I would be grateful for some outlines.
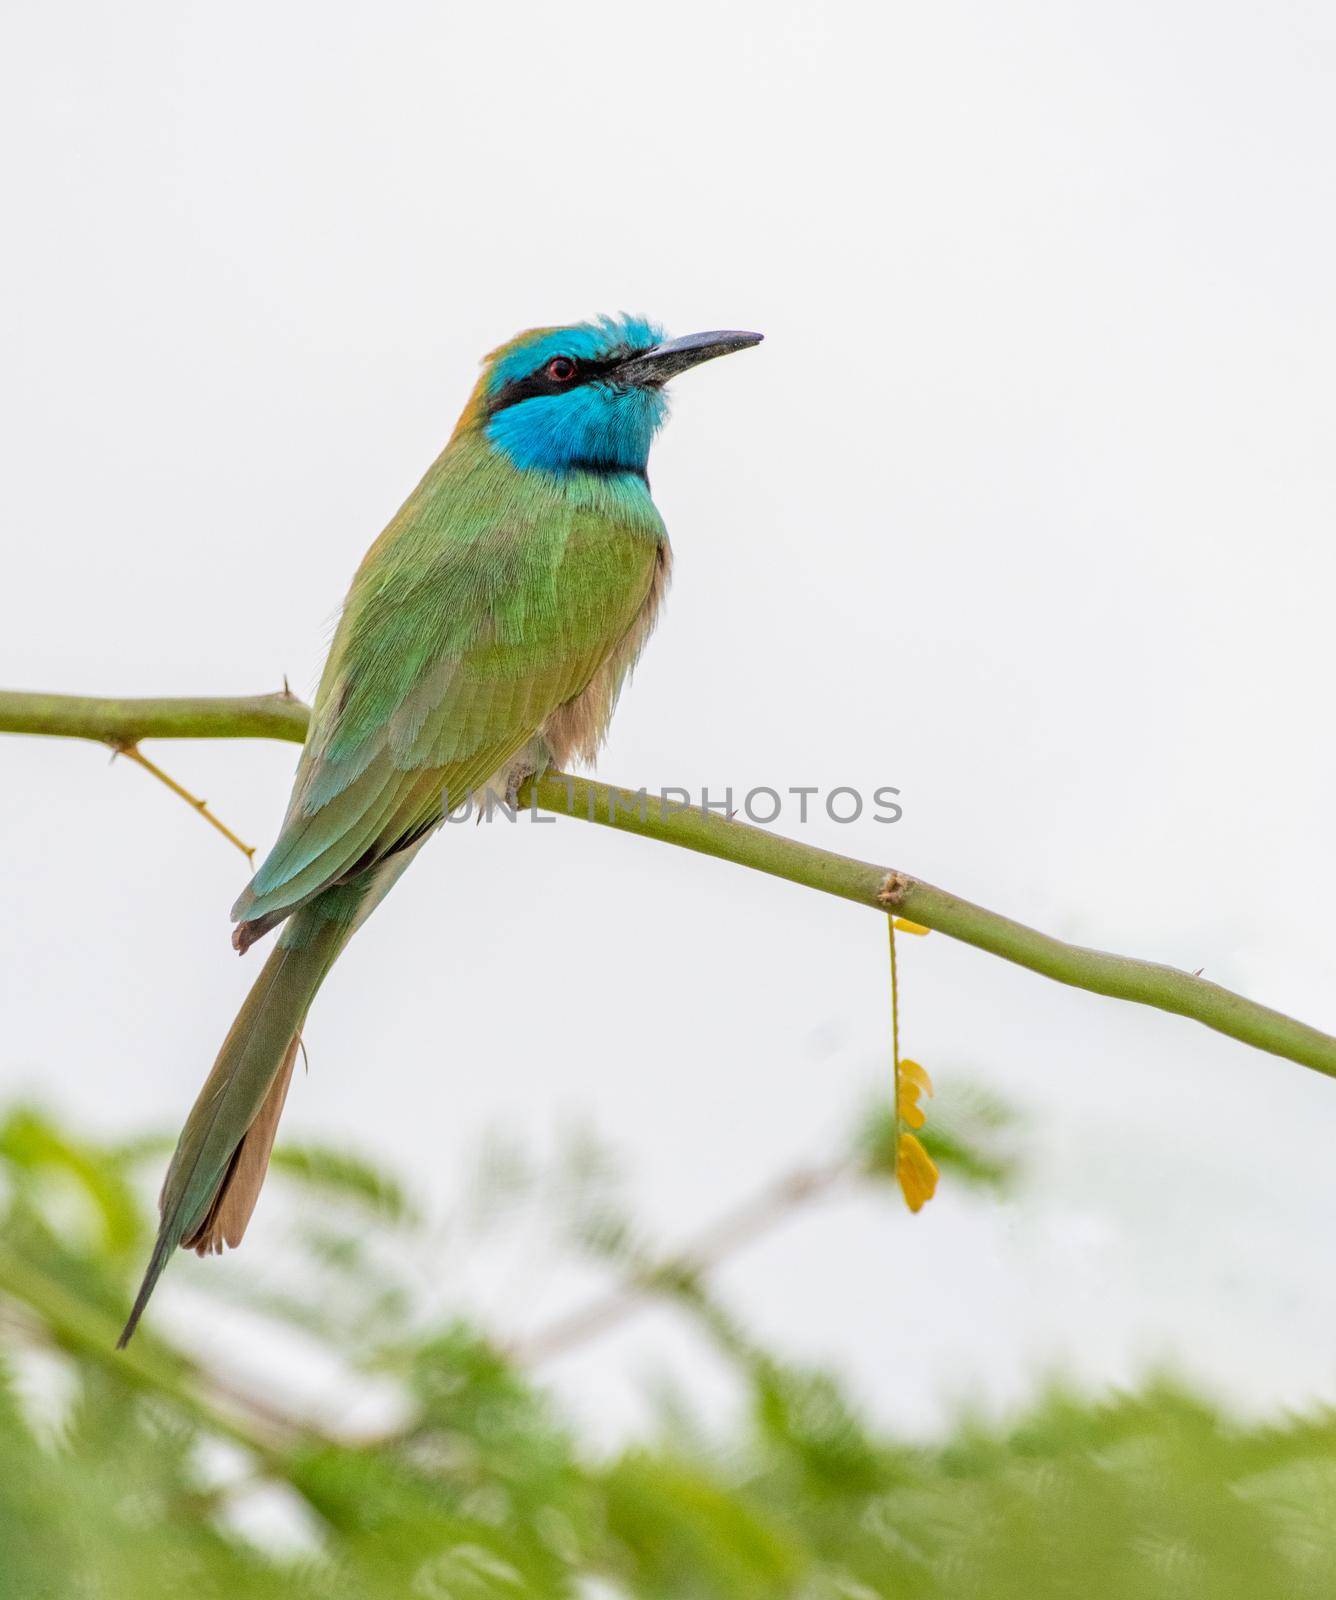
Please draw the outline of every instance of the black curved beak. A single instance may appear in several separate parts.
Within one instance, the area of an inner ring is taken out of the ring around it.
[[[618,383],[658,387],[683,372],[706,361],[759,344],[764,337],[760,333],[731,330],[714,330],[665,341],[618,364],[613,375]]]

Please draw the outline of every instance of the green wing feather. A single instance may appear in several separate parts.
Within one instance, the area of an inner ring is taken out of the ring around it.
[[[551,712],[580,694],[640,612],[653,578],[663,528],[642,484],[588,483],[578,492],[545,474],[518,471],[482,445],[456,440],[370,551],[354,581],[328,660],[288,812],[279,838],[233,910],[233,920],[269,926],[331,885],[375,864],[441,818],[443,796],[459,804],[519,755]]]

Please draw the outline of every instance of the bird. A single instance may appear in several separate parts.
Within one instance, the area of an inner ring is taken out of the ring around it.
[[[215,1254],[240,1244],[263,1184],[310,1006],[342,950],[453,808],[480,794],[513,797],[525,779],[574,759],[593,761],[629,673],[653,629],[669,579],[671,558],[666,529],[651,494],[647,469],[651,443],[667,416],[666,382],[699,364],[759,344],[758,333],[724,329],[671,339],[644,317],[621,315],[526,331],[491,352],[444,449],[366,554],[353,579],[324,666],[285,816],[276,841],[232,909],[233,945],[243,955],[262,935],[280,931],[183,1126],[160,1193],[158,1235],[118,1346],[127,1345],[175,1248]]]

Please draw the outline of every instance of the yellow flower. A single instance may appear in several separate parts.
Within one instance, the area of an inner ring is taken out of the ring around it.
[[[937,1167],[920,1142],[913,1133],[901,1133],[897,1145],[897,1178],[909,1209],[916,1214],[935,1193],[939,1174]]]
[[[926,1119],[925,1113],[919,1103],[919,1097],[921,1093],[931,1097],[933,1090],[930,1078],[924,1068],[916,1062],[907,1059],[899,1061],[897,1070],[896,1109],[900,1119],[914,1129],[922,1128]]]

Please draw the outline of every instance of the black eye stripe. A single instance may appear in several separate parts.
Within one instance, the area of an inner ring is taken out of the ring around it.
[[[499,411],[526,399],[563,392],[605,378],[633,352],[629,351],[596,359],[581,359],[571,356],[559,357],[571,361],[575,369],[574,376],[561,379],[550,377],[547,368],[558,356],[549,357],[539,369],[521,378],[509,381],[489,400],[489,415],[494,415]]]

